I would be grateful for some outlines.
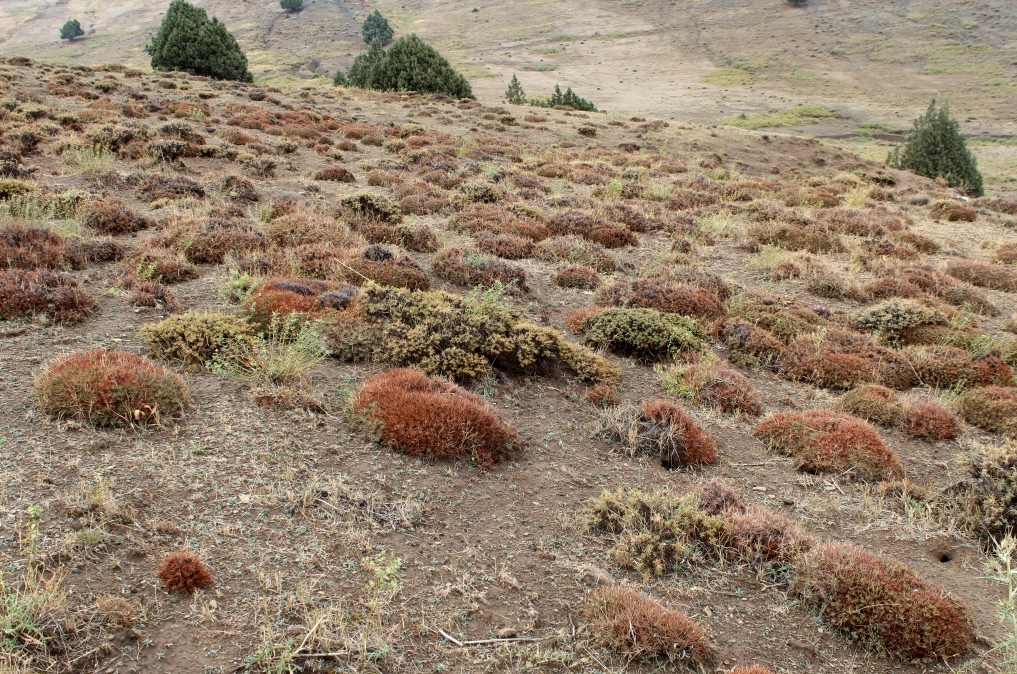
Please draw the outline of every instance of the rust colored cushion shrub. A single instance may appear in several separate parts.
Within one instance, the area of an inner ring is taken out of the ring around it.
[[[84,261],[68,243],[64,237],[44,227],[27,227],[14,225],[0,229],[0,269],[15,268],[30,270],[39,269],[74,269],[82,267]]]
[[[179,376],[148,359],[120,351],[93,350],[68,355],[50,364],[35,378],[34,393],[40,408],[52,417],[77,419],[101,427],[154,423],[181,415],[188,405],[189,394],[187,386]]]
[[[122,201],[115,198],[110,198],[93,204],[84,220],[86,226],[103,234],[116,235],[132,233],[146,229],[151,226],[151,220],[139,214]]]
[[[850,544],[823,544],[801,559],[792,588],[817,610],[824,621],[863,646],[903,660],[928,661],[953,657],[965,652],[974,636],[974,627],[968,610],[964,604],[941,588],[923,579],[908,568],[892,559],[876,555]]]
[[[955,416],[941,405],[929,402],[920,402],[910,406],[902,427],[905,432],[914,437],[932,441],[945,440],[950,440],[956,437],[958,432],[958,425]]]
[[[376,425],[378,435],[395,449],[409,454],[451,459],[471,459],[483,467],[489,467],[506,456],[516,441],[516,431],[480,397],[464,390],[445,379],[429,377],[419,371],[407,368],[392,370],[375,376],[364,382],[358,390],[354,402],[354,410]]]
[[[1008,292],[1017,292],[1017,271],[1007,266],[980,262],[971,260],[954,260],[947,263],[944,269],[946,273],[953,277],[976,286]]]
[[[1017,436],[1017,389],[994,386],[970,389],[956,399],[956,408],[966,422],[989,432]]]
[[[197,589],[204,589],[212,584],[212,577],[206,566],[197,555],[185,550],[177,550],[166,556],[160,563],[157,569],[157,576],[167,590],[182,593],[192,593]]]
[[[565,288],[572,288],[590,290],[597,288],[601,281],[599,276],[594,269],[581,265],[568,265],[557,272],[555,276],[555,281],[558,286]]]
[[[641,403],[639,407],[648,428],[642,429],[642,434],[655,443],[658,447],[662,466],[669,469],[715,463],[717,459],[717,446],[710,435],[687,410],[680,405],[666,400],[654,400]]]
[[[860,419],[828,410],[811,410],[803,412],[781,412],[762,419],[755,427],[755,435],[765,441],[776,451],[794,457],[799,470],[816,473],[841,472],[852,469],[861,477],[873,480],[903,475],[903,468],[897,454],[886,445],[873,427]]]
[[[82,321],[93,313],[98,306],[93,297],[79,287],[78,282],[69,276],[56,272],[13,269],[0,271],[0,319],[9,320],[43,313],[59,323],[74,323]]]
[[[596,590],[587,597],[582,607],[581,613],[592,634],[601,644],[631,658],[654,657],[696,668],[712,664],[715,655],[705,631],[685,614],[665,608],[651,598],[632,588],[619,585],[610,585]]]

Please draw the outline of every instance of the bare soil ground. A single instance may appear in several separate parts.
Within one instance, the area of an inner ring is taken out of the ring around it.
[[[986,556],[972,535],[844,474],[804,474],[752,436],[755,420],[696,406],[692,413],[719,443],[719,462],[700,471],[664,470],[655,459],[628,456],[596,434],[602,411],[585,398],[587,387],[567,375],[521,377],[495,373],[470,384],[518,429],[522,442],[510,459],[491,469],[403,456],[370,441],[343,411],[342,401],[362,380],[390,366],[323,361],[306,376],[315,406],[284,405],[205,368],[168,363],[190,386],[194,403],[184,418],[161,427],[112,431],[45,417],[32,400],[32,381],[47,362],[67,353],[98,347],[146,353],[137,330],[171,313],[167,305],[132,306],[120,262],[68,272],[100,303],[96,314],[77,326],[54,325],[43,317],[0,322],[0,550],[7,580],[24,571],[27,547],[76,621],[72,635],[46,626],[46,649],[27,642],[4,646],[14,671],[193,672],[282,671],[474,672],[660,671],[661,664],[617,657],[593,642],[575,614],[586,593],[606,575],[640,588],[703,625],[718,650],[718,668],[757,663],[781,672],[1005,671],[987,647],[1003,636],[997,605],[1005,588],[985,577]],[[821,218],[816,192],[875,217],[895,217],[939,244],[939,252],[915,255],[935,269],[954,259],[989,260],[1001,243],[1017,241],[1014,218],[979,207],[974,223],[936,219],[930,203],[955,201],[947,189],[814,140],[786,135],[608,115],[517,109],[335,89],[320,80],[269,90],[175,75],[8,64],[1,67],[5,142],[28,127],[43,137],[23,158],[29,185],[42,195],[78,190],[88,202],[116,195],[158,224],[149,231],[115,238],[128,253],[148,248],[173,218],[231,207],[216,188],[227,174],[251,180],[259,199],[230,216],[261,228],[272,204],[292,199],[330,214],[339,198],[365,190],[397,199],[424,190],[450,205],[434,214],[407,217],[437,230],[441,248],[472,241],[448,227],[459,188],[422,182],[430,146],[447,149],[442,170],[464,184],[497,186],[504,204],[527,204],[550,215],[620,203],[665,220],[669,228],[638,235],[638,244],[613,250],[620,265],[604,282],[639,278],[652,268],[694,268],[717,274],[736,291],[773,292],[840,320],[877,302],[872,298],[817,297],[800,277],[777,280],[771,271],[779,261],[817,265],[857,286],[873,279],[876,262],[861,236],[841,235],[843,251],[812,255],[750,242],[753,209],[808,195],[797,214]],[[622,569],[607,553],[604,538],[586,531],[582,513],[589,499],[617,487],[691,489],[705,476],[721,477],[743,490],[748,499],[786,514],[823,540],[843,540],[892,557],[962,599],[970,609],[978,640],[952,664],[905,664],[862,649],[827,627],[784,586],[740,564],[691,565],[655,579]],[[170,121],[189,127],[216,151],[167,163],[105,152],[87,162],[78,153],[104,125],[126,123],[131,116],[155,135]],[[912,479],[937,493],[963,478],[957,455],[1002,439],[966,425],[957,440],[925,443],[896,430],[879,430]],[[557,287],[556,264],[523,259],[529,291],[502,299],[531,321],[565,331],[564,311],[592,305],[592,292]],[[767,368],[740,368],[763,402],[764,412],[832,407],[841,393],[780,378]],[[190,596],[168,594],[153,575],[160,558],[181,546],[198,552],[215,575],[214,587]],[[199,265],[199,278],[169,287],[181,309],[233,312],[219,291],[230,276],[229,265]],[[651,364],[609,355],[622,369],[621,399],[634,402],[665,396]],[[136,188],[154,176],[191,178],[205,188],[208,198],[145,199]],[[992,339],[1006,340],[1005,323],[1017,310],[1017,294],[986,290],[999,315],[971,318]],[[89,240],[80,217],[7,214],[3,225],[32,224]],[[305,124],[238,128],[232,121],[241,112],[271,115],[310,112]],[[121,626],[103,618],[99,606],[110,597],[126,599],[137,612]],[[352,170],[356,185],[314,180],[315,172],[330,165]],[[601,21],[589,10],[562,26],[589,37]],[[426,269],[433,288],[468,293],[435,277],[426,254],[399,250]],[[438,630],[464,641],[516,635],[535,640],[457,647]],[[355,129],[386,142],[337,150]],[[429,142],[411,146],[396,137],[411,122]],[[396,174],[395,185],[364,187],[377,170]],[[714,196],[689,209],[673,201],[691,193]],[[567,7],[534,3],[531,11],[568,15]],[[145,8],[130,20],[154,22],[157,10]],[[568,169],[559,177],[542,177],[547,164]],[[315,3],[292,22],[306,21],[325,3]],[[730,356],[719,342],[710,341],[709,352]],[[673,256],[685,238],[693,252]],[[917,391],[948,402],[942,391]],[[616,50],[629,38],[607,38]]]

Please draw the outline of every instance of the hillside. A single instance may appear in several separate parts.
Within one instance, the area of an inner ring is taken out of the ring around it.
[[[447,53],[474,80],[477,91],[491,104],[500,97],[510,76],[516,71],[530,93],[548,93],[557,81],[572,86],[610,110],[657,115],[669,119],[714,123],[734,114],[763,112],[806,104],[830,108],[842,118],[830,121],[828,132],[855,132],[862,123],[876,123],[892,130],[905,128],[933,96],[950,100],[972,134],[1013,135],[1017,132],[1012,112],[1017,102],[1017,8],[1003,0],[957,1],[898,0],[865,4],[812,0],[803,8],[762,0],[744,2],[645,0],[616,3],[569,0],[542,0],[528,3],[398,1],[384,0],[376,5],[392,19],[398,33],[417,32]],[[0,54],[19,54],[91,64],[118,62],[141,66],[147,62],[142,48],[157,27],[163,6],[129,0],[8,0],[0,5]],[[205,0],[199,4],[228,24],[250,56],[255,74],[261,77],[331,75],[361,50],[359,23],[373,7],[359,2],[312,0],[297,14],[281,12],[276,1]],[[79,17],[88,34],[73,44],[59,44],[58,28],[67,17]]]
[[[810,138],[622,113],[590,114],[334,88],[323,78],[250,85],[124,67],[35,62],[22,57],[0,62],[0,564],[3,569],[0,667],[19,672],[649,672],[683,665],[724,672],[742,664],[788,673],[1004,671],[999,605],[1007,586],[987,577],[993,537],[1013,526],[1017,342],[1017,202],[996,196],[963,203],[951,190]],[[169,591],[206,580],[200,570],[167,574],[166,555],[189,550],[205,563],[212,583],[192,593]],[[376,377],[402,365],[457,381],[407,373]],[[140,26],[157,16],[145,10],[122,20]],[[117,3],[91,6],[111,20]]]

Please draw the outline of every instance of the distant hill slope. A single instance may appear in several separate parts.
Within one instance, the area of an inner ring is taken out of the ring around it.
[[[732,115],[815,104],[837,112],[839,117],[816,128],[818,132],[839,133],[869,121],[889,130],[902,129],[933,96],[949,99],[970,133],[1017,135],[1017,4],[1006,0],[891,0],[875,4],[840,0],[811,0],[805,8],[795,8],[780,0],[628,0],[533,0],[507,3],[493,0],[382,0],[375,5],[357,1],[309,0],[301,13],[286,15],[275,0],[204,0],[199,2],[237,33],[259,77],[331,75],[362,49],[358,22],[376,5],[390,18],[398,33],[416,32],[441,47],[473,81],[478,94],[490,101],[500,96],[514,71],[530,94],[548,93],[558,81],[608,108],[714,123]],[[6,0],[0,4],[0,53],[73,60],[93,64],[119,60],[140,66],[148,60],[142,48],[157,26],[165,3],[133,0]],[[73,44],[59,43],[58,27],[71,16],[79,19],[89,34]]]

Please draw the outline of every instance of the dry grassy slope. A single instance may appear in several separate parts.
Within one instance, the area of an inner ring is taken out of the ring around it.
[[[520,72],[524,86],[533,94],[550,91],[555,82],[571,85],[608,109],[656,114],[675,119],[715,122],[728,115],[808,104],[827,106],[845,118],[823,129],[830,132],[852,130],[862,122],[879,122],[896,129],[907,123],[934,96],[949,99],[972,133],[1017,134],[1011,113],[1017,100],[1015,77],[1017,17],[1012,3],[1001,0],[957,1],[901,0],[864,4],[818,0],[799,10],[773,0],[697,0],[679,3],[657,0],[617,3],[570,0],[533,0],[518,3],[401,1],[383,0],[379,4],[401,33],[416,31],[437,44],[471,76],[479,93],[490,103],[499,98],[511,73]],[[0,53],[24,53],[43,58],[73,59],[92,64],[117,61],[140,65],[146,60],[141,48],[157,24],[162,5],[122,0],[101,3],[94,0],[7,0],[0,8]],[[274,1],[207,0],[200,3],[226,22],[242,41],[257,75],[332,73],[361,48],[355,25],[369,9],[365,3],[314,0],[299,15],[285,16]],[[72,45],[58,43],[58,26],[69,16],[77,16],[91,34]]]
[[[599,415],[573,378],[489,378],[474,385],[517,427],[528,445],[494,470],[409,459],[372,444],[344,417],[281,407],[203,369],[176,368],[193,388],[194,407],[179,424],[144,431],[100,432],[44,418],[31,403],[31,380],[47,360],[92,346],[143,352],[136,330],[164,316],[166,309],[132,307],[115,265],[96,265],[73,274],[100,303],[99,313],[77,327],[13,321],[0,327],[0,560],[17,571],[28,506],[42,507],[36,553],[64,576],[77,626],[70,634],[73,658],[120,672],[226,672],[253,653],[332,652],[361,671],[651,671],[651,667],[608,655],[575,629],[575,610],[587,590],[583,567],[598,566],[693,616],[713,636],[723,665],[764,663],[781,672],[919,672],[851,646],[786,596],[737,566],[689,566],[679,578],[644,579],[607,559],[602,538],[585,534],[574,518],[586,500],[618,486],[689,488],[699,473],[663,470],[654,460],[627,458],[590,433]],[[988,245],[1014,240],[1012,220],[983,210],[974,224],[937,221],[915,196],[950,197],[929,181],[896,172],[895,201],[875,203],[870,186],[844,173],[878,174],[879,165],[809,139],[683,124],[644,124],[620,115],[578,115],[557,111],[517,126],[501,124],[502,111],[410,97],[335,90],[321,81],[269,93],[267,100],[251,103],[252,87],[184,77],[6,67],[6,93],[42,119],[5,122],[52,132],[23,163],[36,169],[29,182],[43,190],[84,190],[93,198],[115,195],[162,224],[177,215],[196,216],[199,229],[215,208],[230,209],[216,188],[224,174],[250,178],[262,201],[237,218],[255,227],[272,201],[290,198],[329,210],[339,197],[364,189],[369,172],[381,167],[398,175],[396,186],[367,188],[398,199],[400,184],[451,198],[456,192],[422,182],[410,148],[357,143],[331,160],[323,143],[315,153],[292,127],[291,154],[279,149],[280,136],[249,129],[246,148],[232,146],[229,105],[252,105],[265,114],[306,110],[333,116],[339,128],[313,132],[337,145],[351,129],[384,136],[390,124],[421,123],[433,147],[458,149],[441,159],[450,175],[470,181],[500,181],[506,200],[529,203],[550,214],[607,205],[590,195],[607,173],[647,189],[624,202],[651,215],[668,201],[713,195],[721,204],[660,215],[696,242],[691,257],[673,256],[677,237],[662,232],[639,235],[639,246],[618,249],[623,268],[606,280],[634,279],[653,264],[691,262],[741,288],[770,291],[842,314],[861,307],[855,300],[816,297],[799,277],[779,280],[770,273],[779,262],[822,268],[859,285],[873,277],[854,256],[876,263],[860,237],[843,236],[847,251],[814,257],[743,245],[750,208],[819,189],[839,191],[871,217],[900,216],[943,248],[920,259],[935,266],[964,256],[989,259]],[[693,413],[719,443],[720,462],[707,470],[744,489],[750,500],[783,511],[823,538],[849,540],[894,557],[969,603],[979,633],[996,639],[998,586],[981,578],[984,559],[973,539],[901,510],[870,486],[832,476],[803,475],[752,437],[752,422],[698,406]],[[86,165],[57,149],[88,144],[85,136],[149,102],[160,106],[140,119],[154,130],[168,120],[189,124],[227,157],[230,148],[277,162],[274,177],[257,173],[257,162],[193,156],[171,165],[111,156]],[[994,439],[968,427],[959,442],[922,443],[896,430],[881,431],[915,480],[939,489],[958,479],[957,452]],[[590,294],[556,287],[553,263],[521,260],[532,291],[507,300],[534,322],[562,328],[564,310],[589,305]],[[163,554],[184,544],[202,553],[217,579],[212,592],[179,600],[158,589],[152,571]],[[833,405],[835,393],[745,369],[767,412]],[[202,265],[198,279],[170,287],[183,307],[232,311],[217,293],[228,274],[224,266]],[[332,400],[386,365],[350,365],[328,360],[308,377],[317,395]],[[208,199],[147,202],[134,186],[147,176],[188,177],[206,187]],[[622,399],[635,402],[661,396],[661,388],[649,366],[616,357],[623,371]],[[126,630],[98,618],[95,602],[109,596],[130,598],[145,608],[145,618]],[[485,638],[507,627],[544,642],[459,650],[437,636],[437,627],[463,638]],[[382,564],[388,553],[402,558],[393,598],[370,590],[368,558]],[[976,318],[987,334],[1001,338],[1006,317],[1017,310],[1017,295],[990,291],[1002,315]],[[470,241],[449,229],[447,211],[413,219],[436,228],[443,247]],[[72,93],[113,77],[120,87],[111,97],[90,104]],[[353,171],[357,186],[315,181],[316,170],[338,164]],[[155,231],[117,238],[129,252],[149,248]],[[575,179],[538,177],[536,167],[566,165]],[[985,671],[999,671],[981,643],[970,654]],[[13,222],[73,230],[73,224],[37,217]],[[65,113],[77,114],[81,130],[57,126]],[[178,107],[183,102],[210,107],[202,116]],[[596,138],[580,136],[577,129],[593,124]],[[434,286],[465,293],[431,275]],[[430,255],[413,254],[427,272]],[[665,173],[681,163],[687,173]]]

